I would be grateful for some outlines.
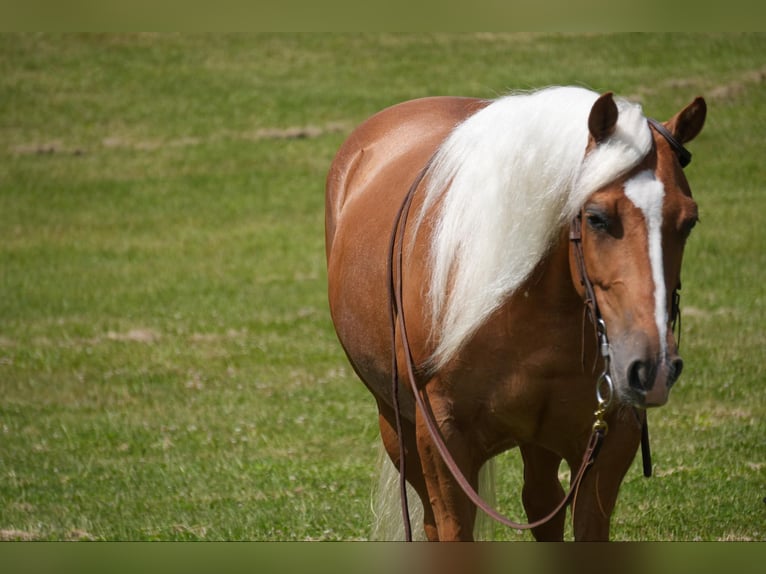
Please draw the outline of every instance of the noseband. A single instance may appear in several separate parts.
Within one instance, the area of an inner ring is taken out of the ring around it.
[[[604,416],[612,401],[614,390],[610,372],[609,345],[605,323],[601,316],[593,286],[586,269],[582,247],[582,212],[571,221],[569,238],[573,248],[579,276],[584,289],[586,310],[596,330],[600,354],[605,365],[596,385],[597,408],[591,435],[579,469],[571,482],[570,490],[558,505],[545,517],[532,523],[521,524],[504,517],[482,499],[466,478],[449,452],[435,421],[431,409],[418,384],[414,359],[408,339],[403,307],[403,250],[406,222],[415,192],[422,182],[433,161],[433,156],[412,183],[397,214],[389,245],[388,269],[392,351],[392,396],[398,440],[400,483],[400,494],[406,541],[412,540],[406,485],[405,447],[400,413],[398,363],[396,349],[398,331],[404,353],[404,361],[411,390],[434,444],[453,477],[466,495],[479,508],[500,523],[518,530],[532,529],[547,523],[573,499],[586,472],[594,462],[608,429]],[[691,162],[691,154],[673,134],[659,122],[647,117],[649,125],[664,137],[676,154],[682,169]],[[644,410],[641,441],[644,476],[651,476],[651,459],[646,415]],[[680,285],[674,289],[672,297],[671,322],[673,330],[678,322],[680,343]]]

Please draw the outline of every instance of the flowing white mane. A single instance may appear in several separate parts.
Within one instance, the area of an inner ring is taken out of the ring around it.
[[[425,198],[418,225],[431,205],[437,209],[430,255],[431,282],[428,296],[432,321],[432,335],[437,345],[431,360],[432,369],[442,367],[478,328],[525,280],[551,247],[563,226],[574,217],[589,195],[637,165],[650,152],[652,137],[640,106],[617,99],[619,118],[614,134],[585,157],[589,113],[599,94],[577,87],[556,87],[528,94],[506,96],[495,101],[458,125],[437,152],[429,174]]]

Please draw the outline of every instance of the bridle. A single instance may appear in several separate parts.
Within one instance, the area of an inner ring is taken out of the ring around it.
[[[601,356],[604,362],[604,370],[598,379],[596,391],[598,400],[601,401],[600,388],[608,388],[610,402],[613,389],[613,384],[609,373],[610,367],[608,350],[609,346],[605,322],[601,316],[592,283],[586,270],[582,246],[582,212],[571,221],[569,238],[572,244],[580,282],[585,292],[584,302],[586,307],[586,311],[595,327]],[[688,167],[693,155],[683,145],[663,124],[652,118],[647,118],[649,125],[665,138],[675,153],[682,168]],[[648,478],[652,475],[651,450],[649,440],[647,412],[643,410],[643,418],[635,408],[635,414],[641,426],[641,443],[643,475]],[[677,345],[680,346],[681,335],[680,282],[672,291],[670,317],[671,328],[675,334],[678,326]]]
[[[657,132],[663,136],[673,149],[677,156],[681,167],[684,168],[688,166],[692,159],[692,154],[683,145],[663,124],[652,118],[647,118],[648,122]]]
[[[389,244],[388,280],[392,352],[392,376],[391,389],[399,451],[400,496],[406,541],[412,541],[412,534],[406,485],[406,457],[401,417],[398,365],[396,347],[398,331],[404,353],[404,362],[412,393],[421,412],[430,436],[443,461],[466,496],[481,510],[500,523],[518,530],[532,529],[547,523],[575,498],[583,478],[595,459],[608,429],[604,416],[612,402],[614,391],[610,370],[609,344],[606,326],[599,310],[594,288],[586,269],[582,246],[582,211],[571,221],[569,238],[574,252],[579,277],[585,293],[584,300],[586,311],[596,330],[599,352],[603,361],[603,369],[597,380],[596,391],[597,406],[589,440],[579,468],[572,479],[568,493],[552,511],[544,517],[531,523],[517,523],[502,515],[482,498],[472,486],[451,455],[437,426],[430,405],[418,385],[415,363],[408,339],[403,307],[403,284],[402,277],[405,228],[414,195],[433,163],[433,156],[413,181],[397,213]],[[691,162],[691,154],[662,124],[651,118],[647,118],[649,125],[664,137],[676,153],[681,167],[686,167]],[[651,476],[651,460],[647,421],[644,413],[641,439],[644,476]],[[678,321],[680,342],[680,283],[672,295],[671,322],[674,332]]]

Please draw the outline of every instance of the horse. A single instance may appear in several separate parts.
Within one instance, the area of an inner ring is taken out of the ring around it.
[[[646,409],[664,404],[683,367],[674,327],[684,246],[699,214],[682,167],[691,156],[683,145],[698,136],[706,117],[706,102],[699,96],[663,124],[644,116],[641,106],[608,92],[602,94],[580,87],[559,86],[487,99],[449,96],[427,97],[396,104],[368,118],[347,137],[330,166],[326,182],[325,231],[330,313],[338,338],[353,369],[376,400],[382,445],[423,506],[422,534],[431,541],[472,540],[478,507],[468,491],[476,489],[481,468],[496,455],[518,446],[523,462],[522,503],[536,540],[563,540],[568,505],[572,506],[574,540],[608,540],[611,518],[621,483],[638,450]],[[557,474],[563,460],[575,472],[582,464],[594,432],[594,413],[608,432],[589,461],[570,503]]]

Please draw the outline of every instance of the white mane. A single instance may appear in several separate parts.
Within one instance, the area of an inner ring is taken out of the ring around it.
[[[527,94],[506,96],[495,101],[458,125],[437,152],[429,174],[425,198],[418,225],[429,208],[438,203],[430,255],[431,280],[428,295],[432,320],[432,335],[437,345],[429,366],[436,368],[443,366],[478,328],[525,280],[551,247],[563,226],[575,216],[589,195],[634,167],[647,155],[651,147],[651,133],[639,106],[618,99],[619,120],[614,134],[585,157],[589,112],[599,94],[578,87],[558,87]]]

